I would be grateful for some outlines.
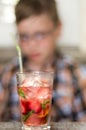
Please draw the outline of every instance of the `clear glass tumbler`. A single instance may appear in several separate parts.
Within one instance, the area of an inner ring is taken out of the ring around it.
[[[19,98],[20,103],[21,119],[23,126],[22,128],[25,130],[41,130],[45,129],[49,130],[50,128],[50,117],[51,105],[52,97],[53,81],[53,72],[49,72],[35,71],[30,71],[32,72],[24,73],[18,73],[17,76],[17,87]]]

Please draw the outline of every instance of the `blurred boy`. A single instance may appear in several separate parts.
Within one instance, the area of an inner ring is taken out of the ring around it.
[[[82,93],[77,93],[78,88],[77,79],[74,74],[74,66],[66,62],[60,54],[59,56],[56,50],[56,41],[59,38],[61,30],[61,24],[59,18],[58,13],[56,9],[56,5],[55,0],[20,0],[17,4],[15,8],[16,22],[18,32],[19,44],[21,48],[23,57],[23,63],[24,71],[35,70],[44,70],[49,71],[53,70],[55,72],[54,89],[53,98],[53,102],[52,113],[51,113],[53,122],[54,121],[67,120],[75,121],[73,120],[80,120],[85,119],[85,115],[84,110],[82,105],[81,94]],[[5,110],[5,114],[3,114],[4,120],[8,121],[9,120],[19,120],[20,118],[19,108],[18,97],[16,89],[16,83],[15,74],[19,69],[18,59],[14,63],[14,60],[11,65],[10,65],[5,69],[5,73],[3,73],[2,80],[2,85],[6,90],[7,96],[5,99],[6,109]],[[8,80],[5,82],[6,78]],[[78,96],[77,94],[79,94],[79,98]]]

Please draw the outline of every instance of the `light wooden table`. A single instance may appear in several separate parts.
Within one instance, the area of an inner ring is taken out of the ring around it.
[[[86,123],[51,123],[51,130],[86,130]],[[0,125],[0,130],[21,130],[21,123],[17,122],[1,122]]]

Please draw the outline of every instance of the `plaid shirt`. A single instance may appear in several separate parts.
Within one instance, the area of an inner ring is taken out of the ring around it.
[[[63,59],[62,57],[56,59],[54,65],[55,63],[55,68],[54,87],[53,92],[52,109],[51,113],[52,119],[52,121],[65,121],[63,120],[72,121],[86,121],[86,93],[85,95],[86,87],[86,68],[83,66],[79,66],[75,63],[70,61],[70,59],[64,57]],[[16,57],[11,63],[6,66],[1,74],[0,83],[0,92],[4,90],[4,97],[2,105],[3,105],[3,110],[1,116],[1,121],[20,120],[19,99],[18,101],[18,99],[16,77],[15,75],[17,71],[18,73],[19,67],[18,60]],[[24,57],[23,61],[25,70],[28,71],[28,67],[26,65],[27,61]]]

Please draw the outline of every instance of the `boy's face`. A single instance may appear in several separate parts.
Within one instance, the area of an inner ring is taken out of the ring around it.
[[[19,40],[20,46],[24,55],[26,55],[31,61],[39,63],[44,62],[51,57],[52,57],[53,54],[55,49],[55,44],[57,37],[58,39],[59,32],[59,28],[55,27],[57,28],[54,27],[53,23],[47,15],[42,15],[40,16],[34,16],[26,19],[22,21],[17,25],[19,37]]]

